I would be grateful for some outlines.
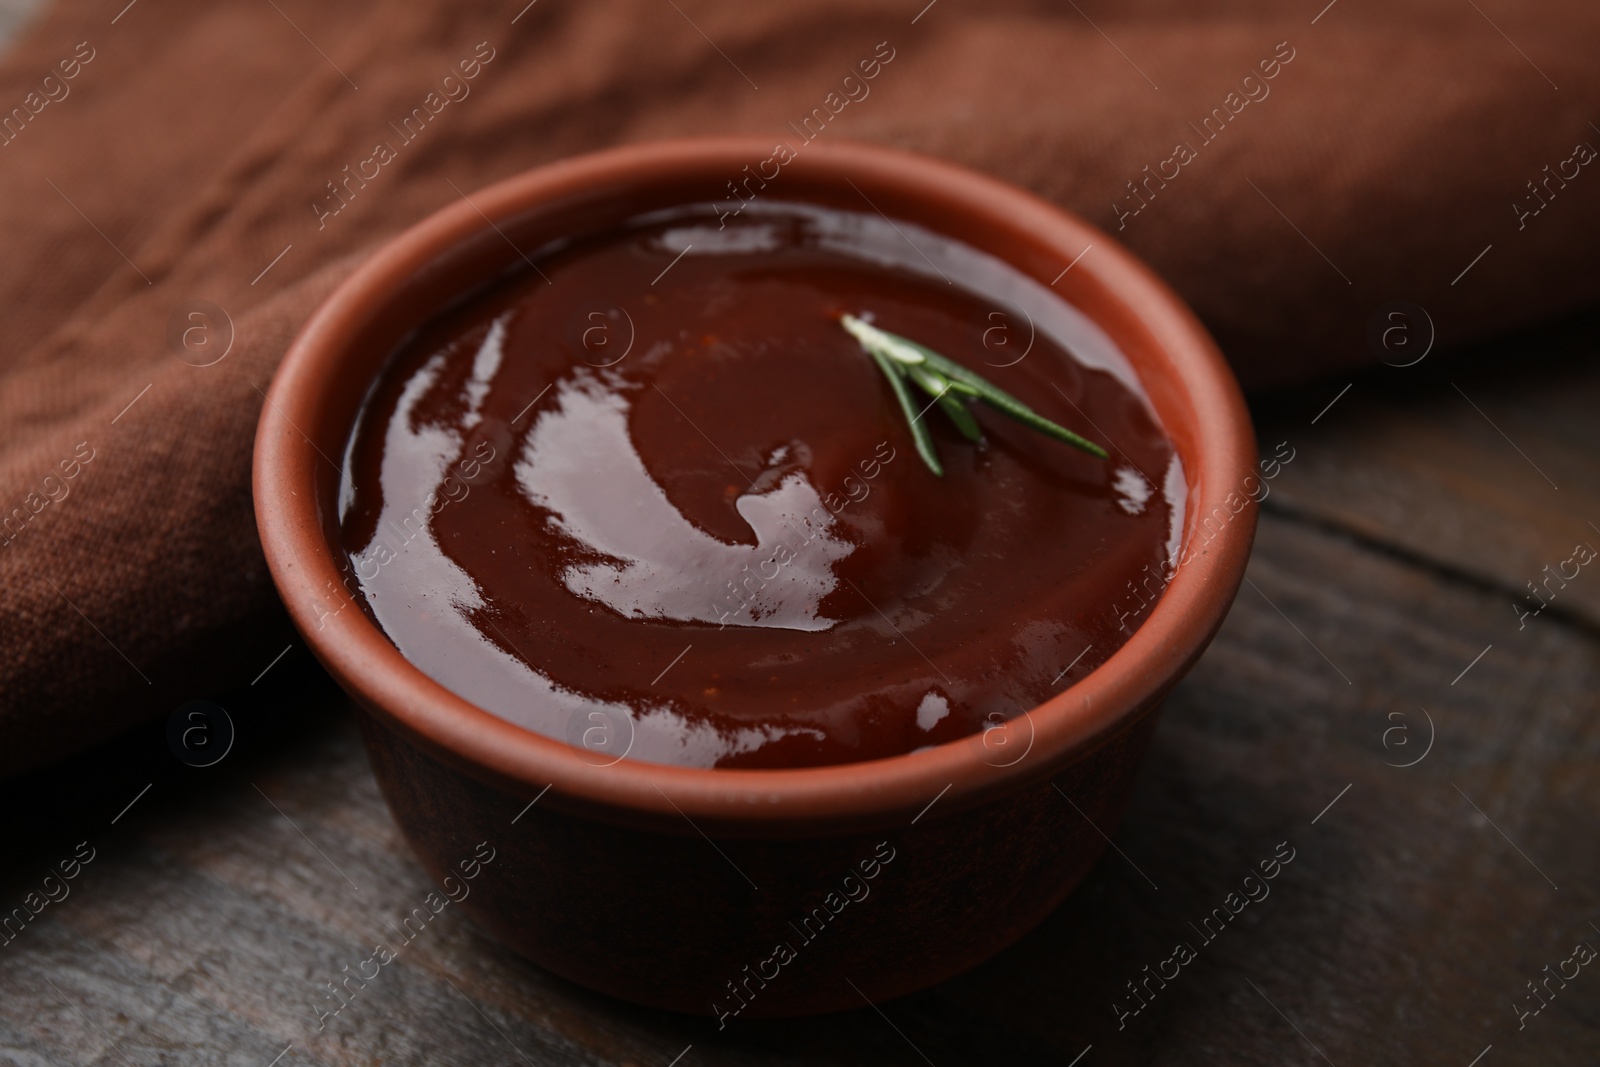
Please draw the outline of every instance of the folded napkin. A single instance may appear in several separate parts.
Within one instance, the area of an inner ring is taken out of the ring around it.
[[[189,4],[166,0],[58,0],[0,62],[0,309],[0,774],[47,762],[188,700],[249,683],[292,642],[257,545],[250,498],[250,446],[264,390],[292,335],[330,288],[379,242],[465,192],[532,166],[617,143],[715,131],[755,134],[786,144],[861,138],[942,156],[1025,186],[1088,217],[1148,260],[1201,313],[1249,385],[1282,384],[1345,366],[1414,359],[1434,330],[1441,348],[1575,308],[1598,292],[1600,217],[1600,75],[1593,61],[1600,7],[1578,0],[1515,5],[1505,0],[1172,3],[1168,0],[849,0],[748,4],[702,0],[551,0]]]

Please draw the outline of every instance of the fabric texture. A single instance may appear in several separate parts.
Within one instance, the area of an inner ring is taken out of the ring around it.
[[[1260,2],[936,0],[738,4],[708,0],[510,0],[497,4],[248,2],[202,5],[167,0],[58,0],[0,62],[0,308],[0,589],[0,774],[44,763],[189,700],[250,683],[293,639],[260,555],[250,501],[250,450],[264,389],[295,331],[335,283],[384,239],[472,189],[542,163],[618,143],[733,131],[797,145],[805,138],[870,140],[944,157],[1017,183],[1086,216],[1150,262],[1201,313],[1250,387],[1282,384],[1379,361],[1368,335],[1376,313],[1398,299],[1426,308],[1442,349],[1575,309],[1594,299],[1600,267],[1599,93],[1600,6],[1575,0],[1467,0]],[[870,82],[858,64],[882,61]]]

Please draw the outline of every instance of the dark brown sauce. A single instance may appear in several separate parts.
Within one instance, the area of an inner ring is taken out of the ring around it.
[[[1091,671],[1127,639],[1143,610],[1129,589],[1163,573],[1174,551],[1185,486],[1174,452],[1113,343],[1054,293],[988,256],[920,228],[867,215],[784,203],[749,210],[727,227],[687,209],[541,252],[536,263],[432,321],[398,351],[367,402],[349,446],[340,512],[344,546],[373,616],[407,659],[454,692],[514,724],[579,745],[596,765],[625,757],[702,767],[798,767],[887,757],[972,734],[1033,707]],[[1044,415],[1106,446],[1113,458],[1098,460],[975,405],[986,441],[968,444],[936,409],[926,414],[947,473],[937,478],[921,461],[885,379],[837,319],[845,311],[917,340],[976,370]]]

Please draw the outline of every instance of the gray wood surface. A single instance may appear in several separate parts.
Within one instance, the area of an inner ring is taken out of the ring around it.
[[[323,983],[359,961],[430,888],[387,815],[345,706],[297,644],[260,684],[223,701],[240,728],[234,752],[206,770],[177,764],[156,727],[59,767],[1,785],[7,840],[0,909],[16,907],[85,839],[96,857],[0,954],[0,1064],[680,1064],[1077,1064],[1581,1065],[1600,1061],[1600,965],[1585,966],[1519,1027],[1516,1005],[1582,941],[1600,948],[1600,714],[1600,567],[1585,567],[1546,611],[1519,624],[1513,597],[1582,539],[1600,546],[1599,319],[1585,319],[1459,356],[1363,375],[1324,412],[1349,379],[1253,400],[1264,446],[1289,441],[1296,457],[1273,483],[1246,585],[1212,650],[1174,693],[1115,850],[1042,928],[978,970],[915,997],[830,1018],[729,1027],[631,1007],[582,991],[517,959],[448,910],[342,1014],[318,1032],[314,1005]],[[1209,944],[1191,929],[1285,840],[1296,852],[1270,890]],[[1199,955],[1120,1029],[1113,1005],[1134,1006],[1123,985],[1170,955],[1178,940],[1197,946]]]
[[[0,49],[9,46],[15,38],[31,21],[41,6],[41,0],[0,0]]]

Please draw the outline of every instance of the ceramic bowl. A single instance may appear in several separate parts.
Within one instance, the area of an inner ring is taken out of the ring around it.
[[[844,765],[772,770],[693,769],[627,760],[601,766],[594,753],[515,727],[452,694],[405,660],[360,605],[335,535],[338,465],[366,392],[407,333],[553,239],[606,229],[646,210],[725,199],[727,182],[774,154],[768,141],[697,138],[624,147],[539,168],[459,198],[383,246],[338,287],[306,324],[281,365],[262,411],[254,455],[254,502],[265,554],[280,593],[308,645],[358,705],[373,768],[395,817],[428,872],[484,930],[536,963],[581,985],[634,1002],[731,1020],[841,1010],[911,992],[957,974],[1013,943],[1054,909],[1100,857],[1128,802],[1165,693],[1193,665],[1221,623],[1242,579],[1256,518],[1248,493],[1256,462],[1249,418],[1232,374],[1196,318],[1163,283],[1111,238],[1065,211],[1012,186],[943,162],[871,146],[808,144],[762,195],[862,210],[862,203],[991,253],[1055,290],[1099,324],[1130,360],[1188,473],[1186,559],[1129,641],[1082,681],[998,729],[907,755]]]

